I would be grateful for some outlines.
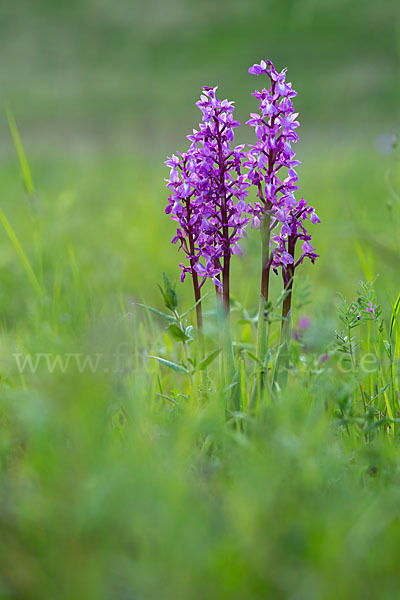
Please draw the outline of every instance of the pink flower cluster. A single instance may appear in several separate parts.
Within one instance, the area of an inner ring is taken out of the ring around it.
[[[298,165],[292,146],[298,139],[296,131],[299,125],[292,101],[297,94],[286,80],[286,68],[278,74],[271,61],[263,61],[250,67],[249,74],[267,76],[270,85],[252,94],[259,100],[259,113],[252,113],[247,124],[254,128],[257,139],[246,154],[245,145],[233,146],[234,130],[241,124],[233,117],[234,107],[232,102],[217,99],[216,88],[205,87],[197,105],[202,113],[202,121],[188,138],[191,144],[187,152],[174,154],[165,163],[171,169],[167,184],[170,194],[166,211],[179,225],[172,241],[180,244],[188,259],[189,265],[181,264],[183,282],[186,272],[199,279],[199,287],[210,277],[218,287],[229,267],[230,255],[240,253],[239,243],[251,218],[255,227],[268,215],[271,228],[269,265],[276,272],[281,268],[285,285],[293,276],[294,270],[307,256],[313,263],[317,257],[306,228],[307,219],[315,224],[321,220],[303,198],[298,202],[294,196],[298,189],[298,176],[295,169]],[[251,184],[256,187],[258,199],[252,206],[247,203],[248,188]],[[296,244],[301,241],[301,251],[296,259]]]
[[[180,224],[172,243],[179,242],[189,259],[189,267],[181,264],[183,280],[187,272],[191,273],[195,272],[201,279],[201,286],[208,276],[217,286],[221,286],[220,274],[223,269],[223,261],[229,261],[230,255],[240,253],[239,242],[249,221],[246,199],[248,192],[247,176],[241,172],[244,155],[244,145],[231,147],[234,137],[234,130],[240,123],[234,120],[233,114],[234,110],[233,103],[226,100],[221,101],[216,96],[216,88],[204,87],[200,100],[197,104],[203,114],[202,121],[188,138],[192,142],[188,152],[169,158],[166,163],[171,169],[167,185],[171,193],[166,211]]]
[[[305,222],[308,218],[313,224],[321,221],[312,207],[308,206],[303,198],[298,203],[294,195],[298,188],[298,176],[295,169],[299,164],[291,145],[298,141],[296,130],[299,126],[298,115],[294,110],[292,99],[298,94],[292,88],[291,83],[286,82],[286,68],[278,74],[271,61],[262,61],[249,69],[249,73],[255,75],[267,75],[269,82],[268,89],[257,90],[252,94],[260,101],[258,113],[252,113],[247,124],[255,128],[257,142],[249,148],[247,164],[249,171],[248,178],[256,187],[259,200],[253,207],[253,225],[257,226],[262,218],[269,213],[271,225],[271,254],[270,259],[272,268],[277,271],[278,267],[282,267],[284,278],[288,265],[293,265],[292,269],[299,265],[307,256],[313,263],[318,256],[310,242],[311,238],[305,227]],[[295,246],[299,238],[302,242],[302,251],[299,258],[295,260]]]

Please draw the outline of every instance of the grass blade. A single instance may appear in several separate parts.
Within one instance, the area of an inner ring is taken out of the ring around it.
[[[373,278],[373,263],[372,258],[370,254],[368,255],[364,253],[361,246],[357,240],[355,246],[358,257],[362,270],[367,281],[371,281]]]
[[[29,196],[33,201],[35,193],[32,176],[28,162],[22,143],[18,129],[13,115],[11,111],[7,108],[6,113],[9,126],[17,153],[22,173],[25,186]]]
[[[211,352],[211,353],[201,361],[196,369],[200,371],[206,369],[215,359],[220,354],[221,350],[221,348],[220,348],[212,352]]]
[[[389,338],[391,337],[393,330],[394,325],[397,317],[397,315],[400,309],[400,292],[396,300],[395,304],[392,309],[392,313],[391,318],[389,332]]]
[[[0,221],[4,228],[14,248],[17,253],[20,260],[23,265],[25,270],[32,285],[35,289],[40,297],[43,298],[43,291],[37,278],[34,272],[30,262],[16,234],[3,211],[0,208]]]

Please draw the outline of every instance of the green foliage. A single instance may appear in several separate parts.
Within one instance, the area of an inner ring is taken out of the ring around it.
[[[184,367],[181,365],[177,364],[173,362],[160,357],[154,356],[149,356],[149,358],[153,358],[160,362],[160,363],[178,373],[187,374],[188,374],[188,370]]]
[[[167,276],[166,273],[163,273],[163,279],[164,287],[158,286],[161,292],[163,299],[165,307],[172,311],[176,310],[178,306],[178,299],[176,291],[176,284],[172,285]]]

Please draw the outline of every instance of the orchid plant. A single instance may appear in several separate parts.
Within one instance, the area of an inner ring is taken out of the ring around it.
[[[248,125],[255,128],[257,142],[251,146],[248,154],[249,180],[256,186],[258,199],[253,208],[253,223],[261,225],[263,256],[262,268],[261,297],[263,301],[268,302],[269,296],[269,279],[271,267],[275,273],[281,270],[286,297],[283,302],[282,314],[283,322],[290,316],[291,300],[295,270],[307,256],[313,263],[318,256],[310,242],[311,238],[306,229],[305,222],[308,218],[313,224],[321,221],[314,210],[303,198],[297,203],[295,193],[298,189],[298,176],[295,168],[301,163],[296,158],[292,145],[298,141],[297,129],[299,124],[292,100],[298,94],[286,80],[286,68],[278,74],[271,61],[262,61],[250,68],[249,73],[253,75],[267,75],[269,83],[268,89],[264,87],[261,91],[256,90],[253,94],[260,102],[258,113],[252,113]],[[295,256],[296,243],[302,240],[302,250],[299,258]]]
[[[233,118],[234,104],[226,100],[220,101],[216,95],[217,88],[204,87],[200,100],[197,104],[203,115],[202,121],[188,138],[191,142],[191,146],[186,153],[174,155],[165,163],[171,170],[167,185],[171,193],[166,211],[179,225],[173,243],[179,242],[188,259],[188,265],[181,263],[181,282],[187,273],[192,277],[196,303],[200,298],[200,290],[208,277],[213,281],[218,294],[222,296],[223,304],[228,314],[230,306],[230,263],[232,254],[240,253],[239,242],[250,219],[247,214],[248,208],[246,201],[248,184],[246,175],[242,174],[242,164],[245,156],[244,145],[233,147],[234,129],[241,124]],[[201,327],[201,310],[198,309],[198,326]]]
[[[314,224],[320,222],[319,217],[302,197],[298,202],[294,196],[298,189],[298,176],[295,169],[299,164],[292,146],[298,139],[297,130],[299,124],[292,100],[298,94],[286,80],[286,69],[278,73],[271,61],[262,61],[249,69],[250,75],[266,75],[268,85],[252,93],[259,101],[259,111],[251,114],[247,124],[255,129],[256,142],[245,149],[245,144],[234,146],[234,130],[241,124],[233,117],[234,109],[233,102],[217,99],[217,87],[205,87],[197,105],[202,113],[202,121],[188,138],[191,143],[187,151],[173,155],[165,162],[171,172],[166,184],[170,192],[166,211],[179,225],[172,242],[178,244],[186,256],[186,263],[181,263],[181,282],[188,273],[192,279],[196,304],[198,329],[202,328],[201,290],[207,279],[211,279],[228,315],[230,304],[230,266],[232,254],[241,254],[239,243],[249,222],[261,231],[262,262],[257,345],[259,361],[266,361],[266,317],[269,305],[270,272],[281,273],[283,283],[282,324],[290,322],[293,284],[296,268],[308,257],[313,264],[318,256],[311,243],[311,237],[306,228],[307,220]],[[256,189],[257,201],[252,204],[247,203],[248,190],[252,186]],[[301,251],[296,254],[298,242],[301,242]]]

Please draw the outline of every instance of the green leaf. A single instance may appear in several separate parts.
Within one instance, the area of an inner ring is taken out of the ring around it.
[[[185,333],[188,337],[190,341],[194,340],[194,329],[192,325],[186,326]]]
[[[152,358],[160,362],[160,363],[176,372],[183,374],[187,374],[189,373],[187,369],[183,366],[170,361],[160,357],[154,356],[149,355],[148,358]]]
[[[250,351],[247,351],[247,355],[254,361],[261,366],[262,366],[263,363],[262,362],[255,354]]]
[[[273,376],[272,386],[273,390],[277,385],[277,389],[283,389],[286,387],[288,379],[289,353],[289,349],[288,344],[285,340],[279,347],[277,352],[276,357]]]
[[[156,393],[157,396],[167,400],[173,404],[176,405],[178,405],[178,402],[173,398],[165,394],[160,393]]]
[[[164,271],[163,276],[164,289],[159,284],[159,288],[163,297],[164,303],[166,307],[172,311],[175,311],[178,305],[178,299],[175,287],[177,286],[172,284]]]
[[[182,314],[180,318],[182,319],[188,315],[193,309],[197,307],[197,305],[201,303],[210,293],[211,292],[206,292],[208,293],[203,296],[193,305],[186,311]]]
[[[244,360],[240,359],[239,360],[237,367],[232,380],[232,384],[235,386],[232,388],[231,401],[233,406],[236,411],[241,411],[242,403],[241,390],[241,386],[240,384],[242,371],[243,361]]]
[[[233,341],[232,344],[233,347],[245,350],[254,350],[255,348],[254,344],[244,343],[246,342]]]
[[[221,352],[221,348],[218,349],[212,352],[200,362],[196,370],[201,370],[199,371],[206,369],[215,359],[220,353]]]
[[[171,323],[168,328],[169,331],[173,338],[177,340],[178,341],[186,342],[186,341],[190,340],[190,337],[175,323]]]
[[[144,308],[155,314],[160,317],[170,322],[175,322],[175,318],[174,317],[147,305],[139,303],[136,303],[136,305]]]

